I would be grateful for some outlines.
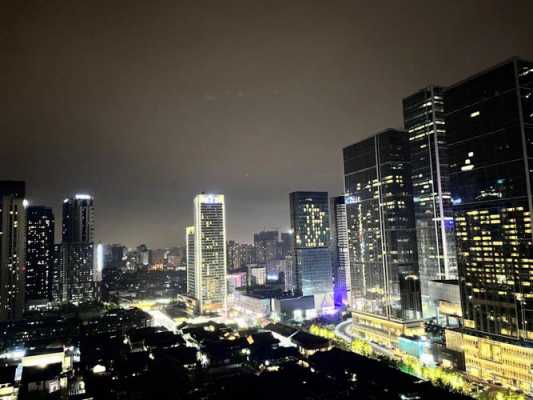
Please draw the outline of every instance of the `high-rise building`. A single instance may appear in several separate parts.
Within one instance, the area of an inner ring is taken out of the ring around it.
[[[76,304],[93,301],[96,296],[95,242],[94,244],[95,223],[94,200],[92,196],[84,194],[77,194],[73,197],[65,199],[63,205],[63,214],[62,235],[63,241],[61,254],[63,269],[62,298],[64,302]]]
[[[196,292],[195,283],[195,259],[194,255],[195,249],[195,226],[187,226],[186,229],[186,261],[187,283],[187,294],[192,297],[195,297]]]
[[[533,139],[533,63],[515,59],[450,87],[446,91],[446,117],[450,158],[452,196],[456,225],[459,268],[465,326],[489,333],[533,340],[533,277],[531,270],[533,263],[531,217],[533,199],[531,190],[533,150],[531,146]]]
[[[42,206],[31,206],[26,209],[27,220],[25,286],[26,308],[45,306],[48,302],[52,300],[52,294],[54,231],[54,215],[51,208]]]
[[[443,87],[430,86],[417,92],[403,100],[404,126],[409,135],[409,143],[412,187],[418,251],[419,272],[424,310],[424,317],[435,316],[434,302],[429,297],[428,285],[431,280],[457,279],[457,267],[452,206],[449,184],[449,174],[444,107]]]
[[[281,232],[281,241],[279,247],[280,254],[280,258],[283,259],[288,256],[291,256],[293,251],[294,246],[293,243],[293,233],[291,232]]]
[[[346,208],[344,196],[338,196],[330,199],[330,207],[332,215],[331,231],[332,243],[333,276],[334,286],[334,297],[335,305],[344,305],[349,303],[351,292],[351,281],[347,221]]]
[[[254,234],[254,244],[256,251],[256,261],[258,264],[265,265],[269,261],[278,258],[278,252],[279,232],[276,230],[269,230],[267,231],[262,231]]]
[[[352,305],[355,310],[379,316],[386,319],[408,320],[421,318],[421,309],[402,309],[402,298],[409,298],[417,293],[402,293],[402,290],[412,289],[414,285],[405,285],[399,282],[409,276],[418,276],[417,247],[409,164],[408,135],[402,131],[389,129],[344,149],[345,197],[349,238],[350,266],[352,270]]]
[[[0,181],[0,321],[21,319],[24,308],[24,275],[26,251],[26,232],[25,183],[21,181]]]
[[[330,241],[328,192],[299,192],[290,193],[290,212],[291,224],[294,234],[294,250],[296,290],[304,295],[315,295],[315,306],[317,310],[333,307],[332,267],[329,247]]]
[[[195,197],[194,202],[195,213],[194,218],[194,297],[198,300],[199,313],[225,312],[227,292],[226,269],[226,239],[224,194],[200,194]]]
[[[445,114],[450,163],[450,180],[455,222],[458,268],[464,327],[461,332],[451,332],[448,339],[459,338],[464,352],[467,373],[533,394],[532,356],[533,334],[533,255],[531,220],[533,208],[532,184],[533,138],[533,63],[515,58],[464,80],[445,89]]]

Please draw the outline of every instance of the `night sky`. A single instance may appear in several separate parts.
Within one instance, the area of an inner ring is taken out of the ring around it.
[[[516,54],[533,60],[533,0],[430,1],[222,1],[8,1],[0,7],[0,179],[25,179],[29,198],[33,204],[53,205],[59,221],[62,198],[79,191],[95,195],[98,241],[133,245],[168,246],[183,243],[185,226],[193,222],[192,199],[197,192],[222,192],[227,197],[228,238],[251,242],[252,232],[271,227],[288,229],[288,192],[296,190],[324,190],[335,196],[342,193],[342,148],[385,128],[402,126],[401,98],[431,83],[448,85]]]

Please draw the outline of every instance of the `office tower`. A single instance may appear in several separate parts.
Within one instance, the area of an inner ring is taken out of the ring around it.
[[[450,180],[455,221],[459,282],[464,321],[463,339],[467,372],[533,393],[533,377],[531,373],[533,354],[533,254],[531,222],[532,205],[533,109],[533,63],[515,58],[464,80],[446,89],[445,95],[446,121],[450,163]]]
[[[186,227],[186,261],[187,283],[187,294],[192,297],[195,297],[195,259],[194,255],[195,249],[195,226]]]
[[[351,294],[351,285],[350,266],[348,242],[348,234],[346,208],[344,196],[338,196],[330,199],[330,207],[332,215],[332,221],[331,225],[333,273],[334,289],[334,300],[336,306],[344,305],[349,303]]]
[[[270,230],[268,231],[262,231],[258,233],[254,233],[254,244],[256,251],[256,263],[263,265],[269,261],[278,258],[278,252],[279,232],[276,230]]]
[[[404,126],[409,135],[409,148],[410,152],[412,188],[418,250],[419,273],[425,317],[435,316],[434,302],[429,298],[428,285],[431,280],[457,279],[457,267],[452,207],[449,183],[448,150],[446,140],[446,128],[444,118],[444,108],[443,87],[430,86],[417,92],[403,100]]]
[[[416,294],[401,294],[402,288],[411,288],[413,285],[401,285],[400,281],[406,276],[418,274],[416,234],[415,228],[409,164],[408,135],[402,131],[389,129],[344,149],[345,197],[349,237],[350,267],[352,271],[352,304],[355,310],[376,315],[386,319],[417,319],[421,317],[421,310],[401,310],[401,298]]]
[[[332,268],[329,248],[330,240],[328,192],[305,192],[301,191],[290,193],[290,212],[291,224],[294,234],[294,253],[297,291],[304,295],[315,295],[315,308],[319,311],[333,306]]]
[[[61,257],[64,270],[63,273],[62,296],[63,301],[74,304],[78,304],[95,300],[96,294],[96,275],[94,233],[95,229],[94,200],[92,196],[84,194],[77,194],[73,197],[65,199],[63,205],[62,244]]]
[[[195,223],[194,228],[194,297],[198,299],[199,313],[225,312],[226,308],[226,239],[224,194],[198,194],[194,200],[195,214],[194,219]]]
[[[24,274],[26,251],[26,232],[25,183],[21,181],[0,181],[0,321],[21,319],[24,307]]]
[[[30,308],[45,305],[52,300],[52,281],[54,234],[54,217],[52,209],[48,207],[38,206],[31,206],[26,209],[27,216],[26,255],[25,284],[26,308]]]

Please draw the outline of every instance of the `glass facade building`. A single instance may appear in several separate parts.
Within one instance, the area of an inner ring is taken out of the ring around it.
[[[412,300],[416,293],[402,293],[402,289],[418,291],[412,277],[418,277],[418,268],[416,234],[413,206],[408,136],[407,132],[389,129],[361,142],[344,148],[345,196],[348,229],[350,264],[352,280],[352,306],[355,310],[380,316],[389,319],[417,319],[421,317],[421,309],[402,309],[402,299],[406,299],[403,303],[417,306],[420,302]],[[409,283],[401,284],[401,279],[409,279]]]
[[[292,192],[290,196],[290,216],[293,233],[295,277],[296,290],[304,295],[316,295],[320,294],[332,296],[333,289],[332,284],[332,267],[329,248],[330,240],[328,192]],[[321,309],[321,304],[316,306]]]
[[[430,299],[428,285],[431,280],[453,279],[457,277],[457,267],[452,205],[449,184],[449,174],[444,107],[443,87],[430,86],[404,99],[403,104],[404,126],[409,136],[409,148],[411,164],[411,177],[418,250],[419,273],[425,317],[435,316],[434,302]]]
[[[454,212],[461,297],[465,327],[479,332],[523,340],[533,340],[533,262],[531,221],[532,203],[533,127],[533,63],[517,59],[513,59],[447,88],[445,94],[447,136],[450,161],[450,179]]]
[[[332,217],[332,221],[331,226],[333,270],[334,290],[334,297],[335,305],[341,306],[349,303],[351,292],[351,284],[350,265],[348,241],[348,234],[346,208],[344,196],[338,196],[330,199],[330,206]]]
[[[227,298],[226,265],[226,231],[224,194],[200,194],[195,197],[194,202],[195,211],[194,238],[194,296],[198,301],[200,313],[225,312]]]
[[[21,319],[24,308],[24,274],[26,251],[26,210],[24,206],[25,183],[21,181],[0,181],[0,321]]]
[[[52,300],[52,278],[54,242],[54,217],[52,209],[48,207],[38,206],[27,207],[27,235],[26,258],[25,286],[27,307],[31,306],[31,302],[46,303]]]

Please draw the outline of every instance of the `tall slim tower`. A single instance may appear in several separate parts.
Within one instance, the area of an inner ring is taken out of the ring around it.
[[[332,221],[331,225],[332,229],[331,236],[333,240],[332,246],[333,262],[334,294],[335,305],[349,304],[351,301],[351,278],[349,254],[347,221],[346,206],[344,196],[338,196],[330,199],[331,204],[330,207],[332,215]]]
[[[290,209],[291,227],[294,233],[294,253],[296,290],[305,295],[315,295],[315,308],[319,311],[333,306],[332,266],[329,247],[330,243],[330,236],[328,198],[328,192],[299,192],[290,193]]]
[[[26,251],[26,230],[25,189],[25,183],[21,181],[0,181],[0,321],[21,319],[24,308],[24,275]]]
[[[225,312],[226,308],[227,287],[226,276],[226,227],[224,194],[198,194],[194,200],[195,216],[194,235],[194,296],[198,301],[200,313]]]
[[[434,301],[429,298],[428,283],[432,280],[457,279],[457,267],[452,206],[449,185],[449,174],[444,107],[443,88],[431,86],[417,92],[403,100],[404,126],[409,135],[409,143],[412,187],[418,249],[419,272],[424,310],[424,317],[435,316]]]
[[[54,235],[54,216],[51,208],[42,206],[32,206],[27,208],[27,235],[26,258],[25,288],[26,296],[26,307],[28,308],[46,305],[52,298]]]
[[[63,293],[63,301],[76,304],[93,301],[96,297],[95,274],[95,250],[94,235],[95,227],[94,200],[92,196],[84,194],[77,194],[72,198],[65,199],[63,205],[63,217],[62,234],[63,238],[62,249],[62,264],[64,268],[62,289]]]
[[[416,235],[411,187],[408,145],[408,137],[405,132],[389,129],[344,149],[345,190],[346,194],[345,198],[349,236],[350,266],[353,270],[352,275],[352,305],[355,310],[379,316],[386,319],[407,320],[421,318],[420,302],[406,300],[420,295],[418,277],[418,269]],[[403,284],[402,280],[409,279],[411,284]],[[402,305],[410,304],[409,309],[402,308]]]
[[[187,294],[190,296],[195,297],[195,259],[194,255],[195,247],[195,226],[186,227],[186,262],[187,284]]]

